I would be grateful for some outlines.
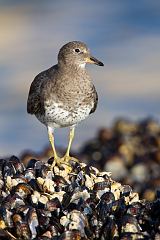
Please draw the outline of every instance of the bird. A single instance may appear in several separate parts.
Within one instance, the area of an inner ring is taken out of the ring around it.
[[[63,163],[69,163],[71,158],[70,153],[71,145],[74,138],[75,128],[79,122],[85,119],[96,110],[98,101],[98,94],[90,76],[86,69],[86,63],[95,64],[99,66],[105,66],[102,62],[92,56],[89,49],[85,43],[80,41],[70,41],[60,48],[58,55],[58,63],[46,70],[41,72],[36,76],[31,84],[29,91],[27,103],[27,112],[30,114],[35,115],[40,122],[44,124],[47,128],[49,140],[53,151],[54,160],[52,164],[52,169],[56,163],[59,167]],[[62,128],[65,127],[70,127],[69,136],[69,140],[67,150],[64,157],[60,158],[56,152],[55,145],[54,130],[57,128]]]

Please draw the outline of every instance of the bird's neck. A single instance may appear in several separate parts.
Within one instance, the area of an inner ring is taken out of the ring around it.
[[[78,81],[81,85],[83,82],[84,81],[86,85],[88,83],[90,86],[91,78],[88,73],[85,67],[85,64],[79,64],[81,65],[75,64],[71,64],[67,65],[68,64],[64,65],[59,65],[59,72],[63,72],[64,78],[63,82],[64,81],[69,83],[71,78],[73,83],[75,81],[76,84],[78,84]]]
[[[86,68],[85,67],[86,63],[82,63],[78,64],[70,63],[67,64],[67,63],[63,64],[58,64],[59,69],[65,72],[73,72],[71,73],[76,72],[74,73],[81,72],[86,72]]]

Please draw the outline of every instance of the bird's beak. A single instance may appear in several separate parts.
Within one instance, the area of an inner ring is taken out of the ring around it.
[[[104,66],[104,64],[97,59],[92,56],[90,56],[86,58],[86,63],[88,63],[95,64],[100,66]]]

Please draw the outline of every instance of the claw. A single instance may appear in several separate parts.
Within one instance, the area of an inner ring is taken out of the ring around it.
[[[78,163],[79,163],[79,160],[73,157],[66,155],[62,158],[64,164],[67,163],[71,162],[72,161]]]
[[[65,155],[64,157],[60,158],[59,157],[55,158],[50,168],[51,168],[52,171],[53,169],[56,165],[60,168],[63,167],[65,168],[67,172],[71,172],[71,171],[73,167],[71,163],[72,162],[79,163],[79,160],[73,157]]]

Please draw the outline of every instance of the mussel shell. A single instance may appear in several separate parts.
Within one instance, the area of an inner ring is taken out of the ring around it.
[[[37,213],[39,225],[40,227],[43,231],[46,230],[47,230],[47,229],[50,225],[50,215],[49,217],[48,212],[42,209],[37,209]]]
[[[8,231],[0,229],[0,239],[3,240],[11,240],[14,238],[11,238],[11,236]]]
[[[62,234],[64,232],[64,228],[60,223],[59,218],[55,217],[54,218],[53,214],[50,220],[50,227],[48,229],[51,231],[52,235],[55,230],[56,232]]]
[[[41,192],[41,190],[39,186],[39,184],[38,184],[36,179],[32,179],[27,183],[30,185],[31,189],[36,191]]]
[[[102,240],[103,239],[107,240],[114,239],[115,239],[115,235],[117,235],[118,231],[118,227],[113,219],[109,217],[107,217],[106,219],[106,223],[103,225],[100,235]]]
[[[108,181],[104,181],[102,182],[98,182],[94,184],[94,188],[93,189],[97,191],[98,190],[104,190],[106,188],[110,187],[110,182]]]
[[[31,232],[32,238],[32,239],[36,237],[38,232],[38,230],[37,232],[39,224],[38,220],[38,217],[36,211],[36,209],[34,208],[30,208],[27,214],[27,222],[29,226]]]
[[[129,206],[127,212],[128,213],[134,216],[137,216],[141,214],[142,210],[142,204],[139,202],[135,202],[130,205]]]
[[[53,180],[58,187],[60,185],[64,186],[68,184],[64,177],[58,175],[54,175]]]
[[[62,234],[59,239],[60,240],[80,240],[81,238],[80,232],[77,230],[73,230],[71,231],[67,231]]]
[[[50,157],[47,162],[49,163],[47,164],[51,164],[51,166],[54,160],[54,157]]]
[[[116,201],[115,200],[114,194],[111,192],[108,192],[104,193],[101,197],[101,199],[98,205],[97,206],[98,214],[101,220],[104,221],[105,221],[105,220],[109,214],[113,211],[113,208],[117,207],[118,202]]]
[[[133,216],[129,214],[127,214],[123,216],[121,220],[121,225],[123,226],[127,224],[128,223],[132,224],[137,225],[138,223],[137,219]]]
[[[66,192],[63,196],[62,205],[64,208],[68,207],[70,203],[72,196],[74,193],[75,192]]]
[[[16,226],[17,224],[22,222],[22,216],[21,215],[16,213],[16,215],[15,213],[12,217],[14,225]]]
[[[133,216],[129,214],[127,214],[123,216],[121,220],[121,232],[126,232],[139,233],[141,230],[140,225],[138,223],[137,219]]]
[[[46,236],[42,236],[35,239],[39,240],[51,240],[51,238]],[[52,240],[58,240],[59,238],[57,236],[57,239],[53,239],[52,237]]]
[[[137,240],[144,239],[148,240],[151,238],[145,237],[144,236],[142,233],[138,233],[128,232],[127,233],[123,233],[120,235],[120,239],[123,240]]]
[[[35,169],[36,167],[37,162],[41,162],[39,160],[35,159],[30,159],[28,162],[27,167],[26,165],[27,170],[28,168]]]
[[[7,212],[5,207],[0,207],[0,219],[5,221],[6,223],[7,219]]]
[[[80,186],[84,185],[85,181],[85,179],[84,175],[82,171],[80,171],[77,175],[75,179],[75,183],[79,186]]]
[[[17,194],[15,193],[16,194],[11,195],[13,194],[9,194],[6,198],[5,197],[2,203],[5,208],[9,210],[11,209],[18,208],[20,206],[26,205],[25,204],[25,203],[23,199]]]
[[[61,204],[58,198],[57,197],[50,200],[46,203],[46,209],[51,212],[59,208],[61,208]]]
[[[125,197],[130,195],[131,191],[132,193],[132,188],[128,185],[123,185],[122,190],[122,194],[121,192],[122,196],[126,196]]]
[[[106,203],[110,203],[114,201],[115,201],[115,197],[113,193],[111,192],[108,192],[104,193],[101,197],[101,201],[105,202]]]
[[[24,167],[23,163],[15,156],[11,156],[9,160],[8,158],[7,160],[3,162],[3,169],[2,171],[4,180],[7,176],[13,176],[15,175],[23,172],[25,168]]]
[[[23,172],[25,169],[24,165],[16,156],[12,156],[9,160],[10,163],[14,166],[16,170],[16,174],[23,173]]]
[[[19,239],[30,240],[31,238],[31,232],[27,223],[26,222],[22,222],[22,223],[16,225],[16,231],[18,238]]]
[[[92,174],[96,175],[96,170],[95,172],[94,168],[90,167],[92,166],[87,165],[84,167],[82,167],[82,169],[85,175],[87,174],[87,175],[91,177],[91,173]]]
[[[24,173],[25,178],[27,181],[28,182],[33,179],[35,179],[35,170],[32,168],[27,168]]]
[[[36,169],[36,177],[41,177],[45,179],[48,175],[48,174],[52,175],[51,171],[49,167],[50,166],[44,165],[40,165],[42,166],[38,169]]]
[[[28,195],[32,195],[30,194],[34,191],[33,190],[29,184],[25,183],[20,183],[14,187],[11,192],[14,192],[21,196],[22,198],[26,198]]]

